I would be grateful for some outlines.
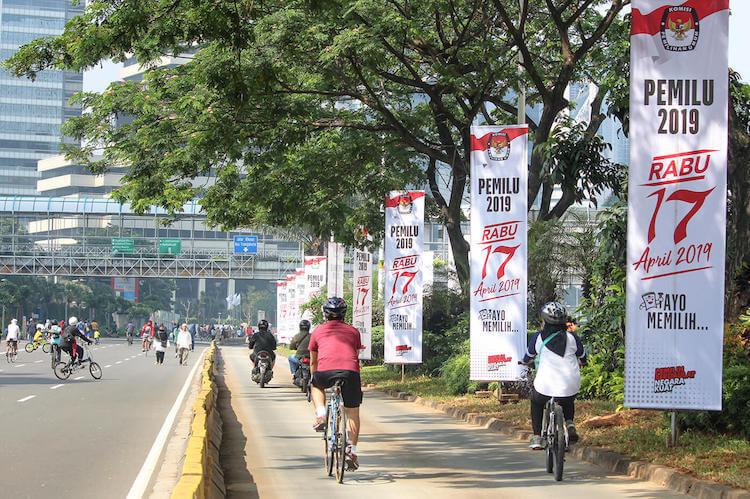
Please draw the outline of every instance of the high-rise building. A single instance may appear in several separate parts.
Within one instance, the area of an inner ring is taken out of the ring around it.
[[[0,194],[23,195],[37,195],[37,180],[40,175],[37,169],[37,162],[41,159],[58,154],[61,142],[72,140],[61,135],[61,125],[67,118],[80,115],[81,108],[67,103],[71,96],[82,89],[82,73],[48,70],[39,73],[35,81],[24,78],[16,78],[0,68]],[[62,34],[66,22],[73,17],[82,13],[84,3],[71,0],[0,0],[0,63],[16,53],[19,47],[37,38]]]

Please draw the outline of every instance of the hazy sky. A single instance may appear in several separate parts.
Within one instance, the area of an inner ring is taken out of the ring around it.
[[[732,12],[729,29],[729,65],[741,74],[744,81],[750,82],[750,35],[750,0],[730,0]],[[84,90],[102,92],[110,82],[117,80],[117,74],[120,66],[108,62],[99,67],[86,72],[84,76]]]

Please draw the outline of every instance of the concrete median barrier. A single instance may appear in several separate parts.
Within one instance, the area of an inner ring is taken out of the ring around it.
[[[192,408],[193,416],[180,478],[171,495],[172,499],[213,499],[225,496],[224,477],[219,461],[219,454],[222,438],[222,420],[217,406],[218,394],[218,387],[215,381],[216,372],[215,367],[216,345],[212,343],[205,357],[202,369],[200,390]]]

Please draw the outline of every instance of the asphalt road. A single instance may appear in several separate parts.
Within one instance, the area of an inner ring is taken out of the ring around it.
[[[144,356],[138,343],[129,346],[123,341],[105,340],[93,350],[93,358],[102,366],[102,380],[94,380],[86,369],[73,374],[68,381],[57,380],[50,367],[49,355],[39,349],[30,355],[22,351],[25,342],[20,342],[16,364],[7,364],[4,353],[5,345],[0,348],[0,407],[1,442],[0,475],[2,482],[0,496],[16,498],[124,498],[130,489],[165,419],[204,345],[197,345],[188,362],[190,367],[180,367],[173,355],[167,354],[164,365],[157,367],[153,350]]]
[[[358,499],[395,497],[402,498],[525,498],[660,498],[685,497],[652,484],[609,474],[599,467],[569,458],[566,463],[564,482],[557,483],[543,468],[543,453],[529,451],[524,444],[483,429],[458,422],[436,411],[367,391],[362,409],[362,433],[358,447],[361,469],[346,475],[344,485],[339,485],[323,472],[323,443],[320,435],[311,430],[313,411],[297,388],[292,385],[285,359],[279,359],[271,385],[263,390],[249,380],[249,361],[245,347],[223,347],[222,352],[226,368],[226,379],[237,415],[247,439],[246,458],[261,499],[301,497],[354,498]]]

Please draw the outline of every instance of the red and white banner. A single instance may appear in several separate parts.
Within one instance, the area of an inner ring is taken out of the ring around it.
[[[528,129],[526,125],[512,126],[479,126],[471,128],[471,246],[470,259],[471,275],[470,312],[470,379],[483,381],[520,379],[524,369],[517,362],[523,358],[526,349],[527,253],[527,145]]]
[[[289,342],[293,336],[293,324],[297,315],[297,294],[296,275],[293,273],[286,276],[286,303],[284,321],[277,336],[277,341],[280,343],[289,343]]]
[[[319,293],[322,287],[326,285],[326,256],[304,256],[304,269],[306,285],[307,300],[311,299]]]
[[[327,246],[327,291],[328,297],[338,296],[343,298],[344,294],[344,267],[345,247],[340,243],[329,242]]]
[[[385,277],[384,357],[386,363],[405,364],[422,363],[422,260],[424,221],[424,207],[425,195],[424,191],[392,191],[385,199]]]
[[[372,325],[372,295],[373,291],[372,266],[373,255],[367,251],[356,250],[354,254],[353,283],[353,307],[352,324],[359,330],[362,344],[366,347],[360,354],[359,358],[363,360],[367,360],[371,359],[371,349],[372,339],[371,335]]]
[[[287,283],[284,279],[283,281],[276,281],[277,302],[276,305],[276,330],[277,342],[285,335],[286,320],[288,303],[287,300]]]
[[[292,326],[291,338],[299,331],[299,323],[301,320],[303,315],[302,306],[308,301],[307,282],[304,270],[304,268],[297,268],[295,271],[295,281],[297,290],[296,293],[295,314]]]
[[[631,45],[630,150],[628,226],[625,406],[670,409],[721,410],[722,393],[722,359],[724,291],[728,84],[727,38],[729,10],[728,0],[632,0]]]

